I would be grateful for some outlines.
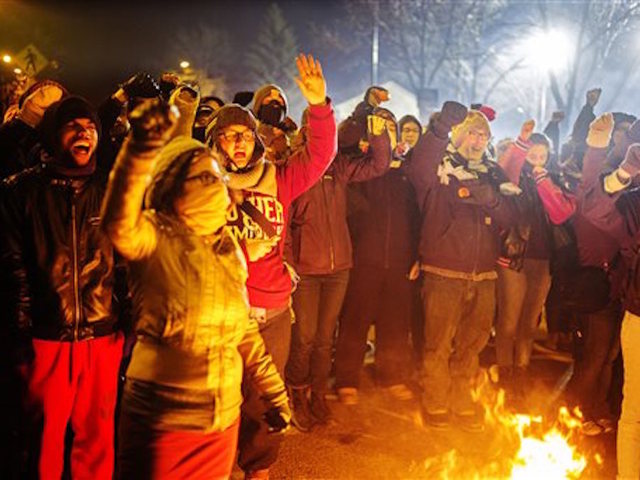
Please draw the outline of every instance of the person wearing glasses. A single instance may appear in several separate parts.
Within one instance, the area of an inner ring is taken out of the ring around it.
[[[309,104],[307,139],[304,148],[297,149],[286,161],[276,165],[265,158],[265,147],[258,134],[256,117],[249,110],[237,105],[226,105],[217,112],[208,137],[213,149],[219,152],[222,169],[225,173],[236,205],[228,214],[227,230],[238,240],[247,255],[249,276],[247,282],[251,317],[257,321],[268,351],[282,376],[289,352],[292,317],[291,310],[292,274],[284,261],[284,244],[288,211],[292,201],[306,191],[320,179],[335,156],[337,146],[335,121],[332,106],[326,95],[326,85],[320,63],[311,56],[299,55],[296,60],[299,77],[295,81]],[[244,414],[240,434],[238,463],[249,478],[266,478],[269,468],[276,460],[281,440],[279,435],[267,435],[268,427],[263,420],[265,406],[249,382],[245,392]]]
[[[173,135],[179,132],[177,109],[157,98],[143,101],[130,115],[131,131],[116,161],[102,208],[102,227],[119,253],[129,261],[137,339],[128,369],[121,405],[117,478],[127,479],[176,478],[229,478],[234,461],[240,422],[241,386],[243,374],[251,378],[262,399],[269,405],[267,420],[272,432],[287,428],[290,415],[285,387],[264,345],[256,322],[250,319],[246,288],[247,271],[244,256],[235,238],[225,229],[226,215],[231,203],[226,182],[214,154],[203,144],[187,135]],[[193,125],[195,108],[185,110],[192,114],[180,116],[183,125]]]

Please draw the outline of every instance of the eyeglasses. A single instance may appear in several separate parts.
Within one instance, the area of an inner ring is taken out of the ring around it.
[[[255,140],[255,136],[252,130],[245,130],[241,132],[228,131],[220,133],[219,136],[223,138],[227,141],[236,143],[242,140],[246,142],[250,142]]]
[[[185,178],[185,182],[198,181],[202,185],[206,186],[207,185],[211,185],[219,180],[218,176],[215,175],[209,171],[204,171],[196,175]]]

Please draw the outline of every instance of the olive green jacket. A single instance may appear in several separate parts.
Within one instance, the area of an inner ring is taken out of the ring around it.
[[[241,387],[244,366],[247,375],[266,401],[275,407],[287,404],[286,388],[265,348],[256,323],[249,320],[249,307],[245,285],[247,270],[243,254],[232,236],[224,232],[214,238],[206,238],[196,235],[175,218],[155,211],[142,209],[143,198],[154,165],[155,155],[135,153],[126,143],[116,161],[103,205],[103,226],[117,250],[130,262],[130,281],[133,297],[137,339],[128,370],[123,406],[156,428],[222,431],[238,419],[242,400]]]

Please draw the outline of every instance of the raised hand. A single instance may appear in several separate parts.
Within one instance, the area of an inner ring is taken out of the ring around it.
[[[596,88],[588,91],[587,90],[586,96],[586,100],[587,104],[593,107],[598,103],[602,90],[601,88]]]
[[[386,128],[386,120],[380,116],[374,115],[368,115],[367,120],[368,130],[371,135],[376,136],[382,135]]]
[[[629,147],[627,151],[624,159],[619,168],[629,175],[629,177],[633,177],[640,173],[640,144],[634,144]]]
[[[121,87],[128,99],[139,97],[140,98],[151,98],[160,96],[161,92],[159,85],[152,76],[147,73],[141,72],[128,79]]]
[[[524,141],[528,141],[535,127],[535,120],[531,119],[529,119],[523,123],[520,133],[520,138]]]
[[[320,62],[314,59],[312,55],[308,55],[300,54],[296,59],[296,65],[299,73],[299,77],[293,77],[302,94],[310,105],[319,105],[324,104],[326,97],[326,84],[322,69]]]
[[[590,125],[586,141],[588,146],[595,148],[606,148],[609,144],[614,125],[613,115],[610,113],[604,113],[594,120]]]
[[[443,105],[439,117],[439,121],[443,122],[449,127],[457,125],[463,122],[467,115],[468,111],[467,107],[457,102],[453,101],[446,101]]]
[[[388,90],[382,87],[371,87],[368,91],[367,100],[366,98],[368,104],[373,107],[378,107],[382,103],[390,100],[390,95]]]
[[[129,115],[129,121],[131,125],[131,134],[132,140],[138,147],[142,147],[146,149],[153,149],[160,148],[166,144],[174,130],[179,116],[179,112],[175,106],[171,106],[159,98],[143,100]]]

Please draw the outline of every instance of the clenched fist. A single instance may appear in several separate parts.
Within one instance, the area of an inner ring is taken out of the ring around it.
[[[531,119],[524,122],[521,128],[520,135],[520,139],[524,141],[528,141],[535,127],[535,120]]]
[[[175,106],[171,106],[162,100],[156,98],[145,100],[140,104],[129,114],[129,121],[131,125],[131,137],[133,142],[139,147],[146,149],[154,149],[163,147],[171,137],[177,121],[179,117],[179,112]]]
[[[610,113],[604,113],[593,121],[590,125],[586,142],[589,147],[596,148],[606,148],[609,144],[614,125],[613,115]]]

